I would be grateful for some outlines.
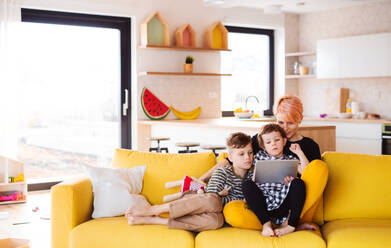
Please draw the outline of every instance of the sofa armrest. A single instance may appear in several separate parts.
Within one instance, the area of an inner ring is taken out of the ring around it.
[[[51,188],[51,224],[52,248],[69,248],[69,234],[74,227],[90,219],[92,214],[93,200],[92,185],[89,178],[85,176],[67,180]]]

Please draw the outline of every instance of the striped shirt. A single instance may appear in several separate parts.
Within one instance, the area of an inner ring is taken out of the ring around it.
[[[215,170],[206,188],[206,193],[214,193],[218,194],[222,190],[231,186],[231,188],[227,196],[222,196],[223,205],[224,205],[231,201],[236,200],[243,200],[244,196],[242,190],[242,182],[247,179],[252,179],[253,173],[252,171],[248,171],[245,180],[241,178],[234,173],[232,165],[226,167],[222,166]]]

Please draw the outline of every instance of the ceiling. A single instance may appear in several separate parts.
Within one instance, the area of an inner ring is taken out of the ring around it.
[[[299,13],[318,12],[328,10],[355,6],[370,3],[385,1],[391,1],[391,0],[203,0],[205,5],[222,7],[223,8],[244,7],[264,9],[266,14],[267,10],[270,13],[278,13],[280,9],[282,12]]]

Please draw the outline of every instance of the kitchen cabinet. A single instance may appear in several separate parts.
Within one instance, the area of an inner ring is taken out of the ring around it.
[[[379,155],[381,154],[382,140],[381,134],[382,132],[382,124],[380,123],[371,124],[369,123],[336,122],[320,121],[303,121],[303,124],[308,125],[331,125],[336,126],[336,151],[339,152],[355,153],[366,154]]]
[[[391,76],[390,63],[391,58],[390,49],[391,45],[390,41],[391,33],[380,33],[382,34],[377,34],[357,36],[341,38],[321,40],[317,40],[317,64],[318,78],[347,78],[370,77],[378,77]]]
[[[318,40],[317,43],[317,78],[338,78],[340,75],[340,66],[341,68],[340,62],[339,55],[341,47],[340,46],[339,39],[328,39],[326,40]]]

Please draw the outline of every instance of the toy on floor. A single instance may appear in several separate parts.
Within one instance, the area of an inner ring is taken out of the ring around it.
[[[204,188],[206,184],[200,180],[194,177],[190,177],[185,175],[183,179],[181,180],[169,182],[166,183],[165,186],[167,189],[172,188],[177,186],[181,186],[181,189],[179,193],[176,193],[164,196],[163,199],[164,202],[167,202],[175,200],[181,197],[185,192],[190,191],[196,192],[198,193],[202,193],[204,192]]]
[[[5,192],[1,192],[0,195],[0,201],[15,201],[24,200],[27,198],[22,193],[15,191],[7,191]]]
[[[8,183],[21,182],[25,181],[24,180],[24,175],[25,174],[21,173],[16,177],[8,177]]]

